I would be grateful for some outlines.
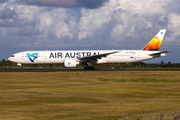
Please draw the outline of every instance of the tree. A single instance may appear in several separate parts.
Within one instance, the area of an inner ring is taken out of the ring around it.
[[[163,65],[164,63],[164,61],[160,61],[162,62],[159,64]]]
[[[6,60],[4,58],[1,62],[4,67],[6,64]]]

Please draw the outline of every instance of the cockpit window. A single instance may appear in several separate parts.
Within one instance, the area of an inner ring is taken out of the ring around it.
[[[11,55],[11,57],[16,57],[13,55]]]

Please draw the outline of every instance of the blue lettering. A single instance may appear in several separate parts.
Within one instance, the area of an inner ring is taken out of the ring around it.
[[[75,57],[80,58],[81,57],[80,54],[80,52],[77,52],[76,54],[77,56]]]
[[[78,58],[87,56],[96,55],[100,54],[100,52],[93,52],[95,53],[87,52],[76,52],[78,53],[75,52],[73,53],[66,53],[65,58],[76,58],[74,57]],[[56,53],[53,54],[52,52],[49,57],[50,58],[62,58],[62,53],[60,52]]]
[[[57,58],[60,58],[58,57],[62,58],[62,53],[57,53]]]
[[[52,58],[50,57],[54,58],[54,57],[53,53],[51,53],[49,58]]]
[[[70,55],[71,56],[69,57],[74,58],[76,54],[75,53],[74,51],[74,55],[73,57],[71,52]]]
[[[91,56],[91,52],[87,52],[87,56]]]
[[[82,57],[86,56],[85,55],[85,52],[80,52],[82,53]]]
[[[93,55],[96,55],[96,53],[95,51]]]
[[[69,53],[66,53],[66,54],[65,58],[69,57],[70,59]]]

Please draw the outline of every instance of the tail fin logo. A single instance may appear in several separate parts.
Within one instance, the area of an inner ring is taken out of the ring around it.
[[[142,49],[144,50],[157,51],[159,50],[164,37],[166,30],[167,29],[164,29],[160,30],[158,34]]]
[[[27,53],[28,60],[29,59],[31,62],[35,62],[33,61],[38,58],[38,54],[40,53],[35,53],[31,54]]]

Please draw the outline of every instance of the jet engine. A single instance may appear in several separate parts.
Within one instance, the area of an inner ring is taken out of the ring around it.
[[[75,67],[80,63],[75,60],[77,59],[64,59],[64,67],[71,68],[71,67]]]

